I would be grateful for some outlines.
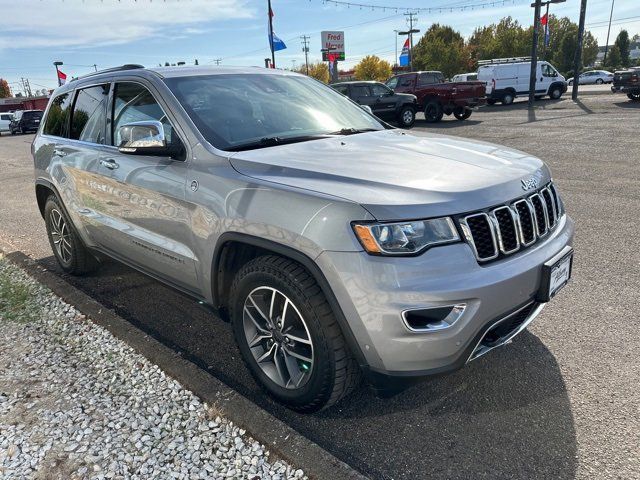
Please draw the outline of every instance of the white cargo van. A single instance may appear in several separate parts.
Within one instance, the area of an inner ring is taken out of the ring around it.
[[[487,103],[493,104],[499,101],[506,105],[511,104],[517,96],[529,96],[531,61],[529,57],[520,57],[518,58],[510,58],[478,61],[478,81],[486,82],[486,89]],[[549,63],[545,61],[538,61],[537,66],[535,94],[537,98],[547,95],[553,99],[559,99],[567,90],[567,83],[564,77]]]

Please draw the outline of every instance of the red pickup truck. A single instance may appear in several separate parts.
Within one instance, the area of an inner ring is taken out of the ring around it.
[[[446,82],[443,74],[438,71],[422,71],[400,74],[392,77],[385,83],[388,87],[399,93],[410,93],[417,97],[418,108],[424,111],[427,122],[437,122],[441,120],[444,114],[449,115],[453,114],[457,120],[466,120],[471,114],[473,108],[486,103],[484,82],[475,81],[457,82]]]

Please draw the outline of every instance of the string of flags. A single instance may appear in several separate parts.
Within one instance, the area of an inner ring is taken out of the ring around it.
[[[376,4],[360,3],[338,0],[322,0],[323,4],[338,6],[343,6],[349,8],[369,9],[372,11],[376,10],[389,11],[395,11],[396,14],[402,11],[410,11],[426,13],[441,13],[459,11],[470,11],[480,9],[487,7],[502,6],[509,4],[515,4],[515,0],[493,0],[484,2],[465,5],[453,6],[421,7],[412,7],[388,6]]]

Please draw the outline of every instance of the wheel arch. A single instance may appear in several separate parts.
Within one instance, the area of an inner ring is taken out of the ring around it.
[[[53,183],[47,180],[39,178],[35,183],[35,191],[37,203],[40,212],[42,217],[44,218],[44,213],[46,201],[48,197],[52,194],[56,196],[60,202],[62,208],[66,211],[64,212],[68,217],[68,213],[59,193],[57,189]]]
[[[301,264],[317,282],[331,307],[349,348],[361,368],[367,366],[367,361],[325,276],[314,260],[305,254],[291,247],[273,241],[247,234],[235,232],[225,232],[219,238],[214,251],[211,274],[213,304],[217,307],[222,315],[226,317],[228,310],[228,294],[236,272],[248,261],[259,256],[273,254],[287,258]]]

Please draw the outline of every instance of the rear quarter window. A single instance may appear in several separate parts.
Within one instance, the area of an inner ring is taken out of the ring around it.
[[[71,93],[64,93],[55,97],[52,101],[45,121],[44,130],[44,134],[59,137],[68,137],[69,118],[71,109],[71,103],[72,97]]]

